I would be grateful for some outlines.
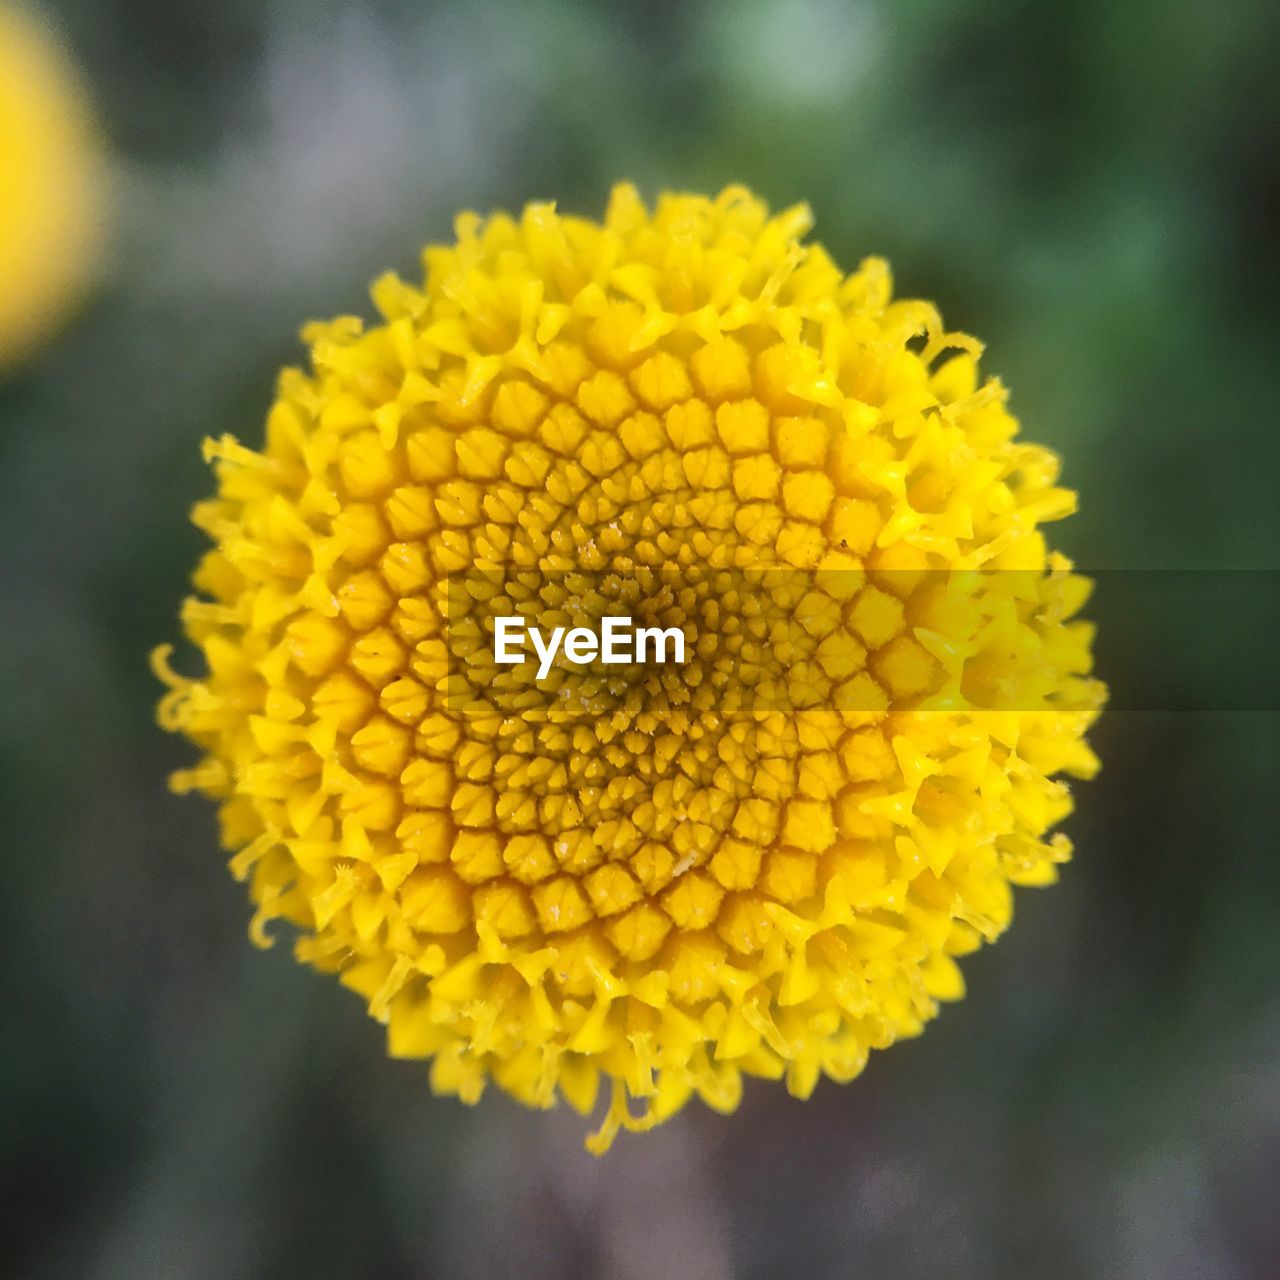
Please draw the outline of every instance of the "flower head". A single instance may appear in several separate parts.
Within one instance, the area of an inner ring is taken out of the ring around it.
[[[430,1059],[433,1087],[474,1102],[490,1079],[528,1105],[592,1108],[602,1076],[612,1096],[592,1149],[669,1117],[694,1095],[721,1111],[737,1105],[744,1075],[780,1079],[803,1098],[822,1076],[850,1080],[874,1049],[916,1032],[964,987],[955,959],[998,935],[1011,918],[1011,885],[1050,883],[1071,845],[1052,829],[1072,807],[1060,772],[1089,775],[1097,764],[1082,738],[1103,697],[1089,673],[1089,626],[1071,619],[1088,590],[1037,527],[1073,509],[1051,453],[1020,442],[999,381],[977,378],[978,343],[945,329],[931,304],[893,299],[887,264],[871,258],[847,276],[805,235],[806,207],[771,215],[748,191],[662,196],[652,213],[621,184],[601,225],[531,203],[520,217],[462,215],[455,245],[428,247],[421,287],[387,276],[373,286],[378,324],[343,318],[305,328],[312,371],[286,370],[257,453],[229,438],[207,442],[219,489],[193,516],[213,540],[182,616],[208,672],[190,680],[157,663],[171,687],[159,714],[206,753],[173,784],[217,797],[233,873],[249,881],[257,940],[277,916],[293,922],[299,959],[340,976],[386,1025],[392,1055]],[[623,612],[682,629],[692,653],[685,666],[618,670],[559,663],[545,683],[492,661],[493,618],[510,613],[566,622]]]
[[[83,88],[67,56],[48,30],[25,12],[0,1],[0,187],[4,193],[0,201],[0,371],[19,360],[52,331],[78,296],[98,247],[103,189],[100,149]]]

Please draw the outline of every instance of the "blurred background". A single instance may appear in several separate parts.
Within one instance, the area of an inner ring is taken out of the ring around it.
[[[1280,23],[1264,1],[688,0],[375,5],[348,0],[65,0],[36,10],[74,64],[98,125],[110,185],[92,219],[102,240],[71,309],[0,372],[0,786],[4,847],[0,904],[0,1270],[18,1277],[694,1278],[1128,1277],[1271,1280],[1280,1275],[1280,864],[1277,860],[1280,394]],[[413,273],[422,241],[449,237],[453,211],[547,199],[595,216],[619,176],[646,192],[747,182],[777,205],[811,200],[819,238],[846,267],[871,251],[891,258],[901,291],[936,299],[950,324],[982,336],[1030,437],[1060,450],[1083,511],[1054,534],[1084,567],[1107,571],[1092,609],[1114,705],[1094,733],[1105,771],[1078,791],[1077,856],[1056,890],[1022,891],[1014,929],[965,965],[971,993],[918,1039],[877,1056],[853,1086],[822,1085],[806,1105],[759,1084],[730,1119],[692,1106],[667,1127],[591,1159],[572,1113],[529,1114],[493,1093],[475,1110],[429,1096],[423,1066],[385,1061],[380,1030],[340,986],[246,942],[247,904],[216,846],[211,807],[167,795],[163,778],[191,753],[155,728],[148,648],[177,634],[177,607],[202,544],[185,513],[211,487],[198,442],[227,430],[256,443],[277,367],[302,358],[295,331],[306,317],[367,310],[366,283],[387,265]],[[0,209],[24,188],[0,152]]]

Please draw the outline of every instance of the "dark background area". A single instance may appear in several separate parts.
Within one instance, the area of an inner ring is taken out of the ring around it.
[[[31,1277],[490,1277],[967,1277],[1269,1280],[1280,1275],[1280,869],[1277,865],[1280,380],[1280,26],[1267,3],[789,1],[461,5],[67,0],[51,8],[89,80],[112,149],[118,204],[106,283],[60,338],[0,385],[0,797],[4,846],[0,906],[0,1270]],[[303,319],[367,308],[366,283],[385,266],[414,271],[421,242],[449,237],[453,212],[546,198],[593,216],[622,176],[654,192],[745,181],[776,205],[809,199],[820,239],[846,268],[871,251],[891,258],[901,292],[936,299],[950,324],[981,336],[1030,438],[1059,450],[1083,511],[1053,534],[1084,568],[1107,571],[1092,610],[1114,705],[1093,734],[1105,771],[1078,792],[1077,857],[1053,891],[1022,891],[1012,932],[964,966],[971,993],[917,1040],[874,1056],[862,1079],[800,1103],[761,1083],[729,1119],[698,1107],[594,1161],[572,1113],[529,1114],[493,1092],[475,1110],[430,1096],[422,1066],[384,1061],[381,1031],[341,987],[247,944],[248,905],[217,850],[212,808],[167,794],[162,780],[191,753],[155,728],[148,648],[177,634],[176,610],[201,543],[185,512],[211,485],[198,442],[227,430],[256,443],[277,367],[300,360]]]

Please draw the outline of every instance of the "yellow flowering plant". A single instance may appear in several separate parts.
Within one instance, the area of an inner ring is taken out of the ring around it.
[[[979,343],[946,329],[932,304],[894,298],[887,264],[871,257],[847,275],[813,242],[803,205],[773,215],[748,191],[661,196],[650,211],[630,185],[618,185],[599,224],[532,203],[518,217],[461,215],[453,245],[427,247],[420,286],[387,275],[373,286],[376,325],[349,316],[305,327],[312,368],[283,372],[260,451],[227,437],[206,443],[218,489],[193,515],[212,540],[182,614],[205,674],[184,678],[158,650],[162,726],[185,733],[204,754],[172,784],[216,798],[233,874],[248,882],[259,944],[276,918],[292,924],[298,960],[339,976],[386,1026],[391,1055],[429,1060],[432,1087],[474,1103],[490,1080],[527,1105],[594,1108],[602,1077],[610,1095],[592,1150],[669,1118],[694,1095],[722,1112],[737,1106],[745,1075],[784,1080],[794,1096],[859,1074],[870,1051],[915,1033],[964,987],[957,961],[1010,923],[1013,886],[1052,883],[1071,846],[1054,828],[1072,809],[1063,773],[1088,778],[1097,764],[1083,737],[1104,699],[1091,667],[1086,581],[1047,545],[1040,526],[1075,509],[1051,452],[1020,441],[999,380],[978,376]],[[689,642],[684,664],[611,670],[598,663],[506,666],[495,660],[494,618],[569,624],[623,613],[680,630]]]
[[[29,12],[0,1],[0,373],[19,362],[55,330],[78,299],[100,249],[105,183],[100,140],[79,74],[51,31]]]

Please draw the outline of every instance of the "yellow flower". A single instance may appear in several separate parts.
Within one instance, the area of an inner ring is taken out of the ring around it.
[[[52,33],[24,12],[0,2],[0,202],[0,371],[14,364],[53,332],[79,296],[100,243],[103,183],[99,145],[84,91],[75,70]]]
[[[277,916],[296,926],[298,959],[339,975],[386,1025],[392,1055],[430,1059],[433,1088],[475,1102],[489,1079],[529,1106],[592,1108],[602,1075],[612,1096],[592,1149],[671,1117],[693,1094],[720,1111],[736,1107],[745,1075],[784,1080],[794,1096],[859,1074],[870,1050],[916,1032],[964,987],[955,959],[998,935],[1011,918],[1011,885],[1050,883],[1071,845],[1052,829],[1072,808],[1062,771],[1087,777],[1097,765],[1082,737],[1103,699],[1090,671],[1090,626],[1071,620],[1089,590],[1036,527],[1074,509],[1050,452],[1019,442],[999,381],[977,379],[978,343],[945,329],[931,304],[892,298],[888,266],[874,257],[844,276],[820,246],[801,243],[811,218],[803,206],[772,216],[748,191],[662,196],[650,213],[630,185],[618,186],[601,225],[531,203],[520,217],[461,215],[455,245],[428,247],[421,288],[385,276],[372,288],[380,323],[343,318],[305,328],[313,372],[285,370],[260,453],[227,438],[205,443],[219,489],[193,516],[213,540],[182,616],[208,675],[175,676],[163,648],[161,724],[189,735],[206,754],[172,783],[217,797],[233,873],[249,882],[257,941]],[[531,665],[498,668],[491,645],[495,616],[587,621],[622,612],[681,628],[693,650],[684,666],[617,669],[559,663],[540,685]]]

